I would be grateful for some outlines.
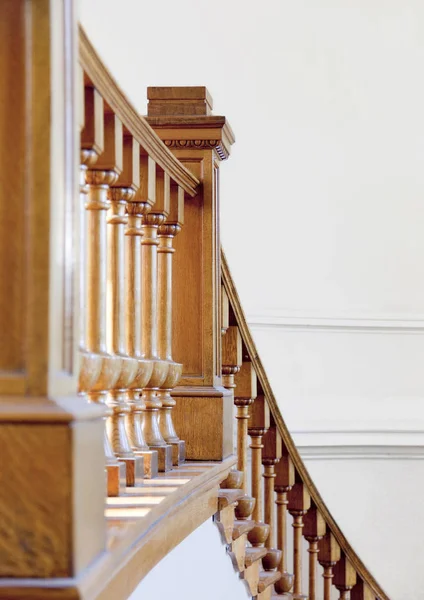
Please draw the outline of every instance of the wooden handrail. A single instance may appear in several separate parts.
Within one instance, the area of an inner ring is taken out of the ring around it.
[[[90,42],[83,28],[79,25],[79,59],[85,73],[113,112],[121,121],[124,127],[128,131],[163,170],[192,197],[196,195],[200,181],[178,160],[174,156],[163,143],[147,122],[145,118],[138,114],[103,63]]]
[[[284,420],[252,337],[224,252],[221,249],[222,279],[225,290],[234,313],[241,336],[257,375],[259,381],[269,405],[272,415],[277,426],[289,455],[298,473],[317,508],[320,512],[342,550],[359,576],[371,589],[374,595],[381,600],[389,600],[388,596],[381,587],[358,556],[348,541],[328,509],[312,479],[297,449]]]

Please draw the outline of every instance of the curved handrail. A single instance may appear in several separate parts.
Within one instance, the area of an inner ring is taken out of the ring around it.
[[[383,590],[358,556],[344,535],[331,514],[314,483],[296,447],[282,416],[276,399],[259,356],[243,311],[238,293],[235,287],[224,252],[221,248],[222,278],[225,289],[234,312],[239,330],[263,390],[275,422],[289,455],[295,467],[317,508],[320,512],[342,550],[354,568],[356,572],[380,600],[389,600],[388,596]]]
[[[79,60],[86,75],[117,117],[121,120],[124,126],[161,168],[192,197],[196,195],[200,184],[198,180],[171,152],[160,139],[143,116],[138,114],[105,66],[89,40],[83,28],[79,26]]]

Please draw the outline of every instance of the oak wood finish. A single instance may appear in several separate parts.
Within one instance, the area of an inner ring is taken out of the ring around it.
[[[142,456],[136,456],[132,450],[127,434],[125,421],[127,416],[130,412],[128,390],[133,383],[137,375],[139,366],[136,358],[130,357],[126,354],[125,341],[125,249],[126,203],[133,198],[135,191],[130,187],[123,187],[120,182],[114,182],[109,191],[110,205],[108,223],[108,247],[107,262],[108,266],[107,307],[108,320],[107,327],[107,345],[108,351],[121,359],[121,369],[119,377],[114,386],[109,392],[108,406],[113,410],[113,417],[107,421],[109,438],[115,455],[126,464],[126,485],[131,486],[139,484],[144,476],[144,460]],[[107,114],[105,121],[105,133],[112,139],[109,145],[113,150],[112,163],[118,163],[122,174],[124,157],[123,152],[123,138],[122,125],[115,115]],[[128,160],[128,152],[124,158]]]
[[[123,170],[117,183],[128,189],[134,190],[135,194],[127,194],[126,201],[127,227],[125,231],[126,255],[125,294],[126,298],[125,315],[125,345],[126,353],[137,361],[138,369],[135,379],[130,383],[128,391],[128,402],[130,411],[126,416],[126,427],[129,443],[134,453],[138,456],[142,456],[144,461],[144,475],[148,478],[156,477],[158,470],[158,453],[154,450],[150,450],[144,437],[141,422],[141,417],[144,404],[141,398],[142,391],[151,378],[153,370],[153,361],[142,358],[141,347],[141,246],[140,240],[142,235],[141,223],[142,215],[150,206],[147,195],[144,201],[142,195],[138,193],[142,183],[140,177],[140,145],[134,138],[126,136],[124,139],[123,154],[124,152]]]
[[[126,600],[149,571],[181,541],[205,521],[217,512],[219,483],[225,478],[235,462],[233,457],[218,463],[205,463],[201,465],[188,464],[177,468],[170,473],[159,474],[157,488],[162,489],[171,488],[171,492],[162,494],[160,504],[143,504],[143,497],[150,498],[152,493],[149,480],[145,485],[147,491],[143,493],[143,486],[133,489],[140,501],[139,506],[145,506],[145,516],[128,516],[138,507],[128,507],[114,508],[114,517],[108,517],[108,538],[107,549],[78,580],[68,579],[60,579],[56,583],[50,579],[42,579],[31,581],[31,587],[24,586],[20,580],[0,579],[0,599],[30,600],[112,600]],[[98,410],[98,406],[92,406],[89,410]],[[172,481],[183,482],[172,485]]]
[[[107,322],[106,315],[107,281],[107,232],[106,213],[109,208],[108,194],[110,185],[116,181],[121,169],[120,146],[116,145],[113,127],[109,128],[105,137],[105,124],[104,103],[97,91],[90,87],[85,88],[85,104],[84,127],[81,133],[81,144],[83,164],[87,164],[86,179],[88,186],[87,201],[85,205],[86,213],[86,234],[87,246],[84,258],[87,266],[86,283],[86,299],[84,304],[86,312],[86,332],[85,348],[90,353],[101,357],[101,367],[99,377],[86,391],[91,402],[106,404],[109,391],[117,384],[122,368],[122,359],[107,352],[106,335]],[[120,415],[114,413],[113,406],[108,406],[104,443],[108,479],[108,494],[117,495],[122,492],[127,480],[125,464],[117,462],[107,431],[112,432],[115,428],[114,423]],[[99,156],[105,154],[104,158],[99,163]]]
[[[309,543],[308,551],[309,555],[309,579],[308,600],[316,600],[316,581],[317,559],[319,551],[318,543],[326,533],[326,525],[324,519],[316,508],[317,507],[312,506],[304,517],[304,523],[303,534],[305,538]]]
[[[289,494],[288,512],[293,516],[293,554],[294,576],[294,593],[296,597],[304,597],[302,593],[302,543],[303,517],[307,512],[311,505],[311,501],[309,493],[306,487],[303,483],[295,483],[292,488]]]
[[[324,582],[324,594],[323,596],[324,600],[331,600],[331,587],[334,574],[333,573],[333,568],[341,558],[341,554],[340,547],[332,533],[328,530],[325,535],[319,542],[319,548],[318,561],[324,568],[323,576]]]
[[[243,484],[245,492],[247,492],[247,473],[248,429],[249,407],[253,402],[257,394],[257,384],[256,375],[252,363],[247,361],[242,363],[239,371],[234,376],[234,383],[235,387],[234,396],[234,403],[236,407],[237,431],[237,458],[238,456],[237,468],[244,473],[244,479]]]
[[[177,400],[177,405],[174,409],[174,423],[181,438],[186,440],[187,458],[203,460],[215,457],[220,459],[232,452],[232,425],[231,412],[222,406],[230,402],[230,395],[222,388],[221,373],[221,324],[220,311],[221,289],[220,274],[219,203],[218,174],[220,161],[228,156],[230,147],[234,139],[225,120],[208,115],[179,117],[181,102],[187,96],[186,107],[198,105],[197,98],[195,104],[191,102],[193,94],[206,97],[206,89],[180,88],[149,88],[148,121],[162,140],[203,185],[196,196],[185,203],[184,228],[175,240],[174,273],[175,273],[173,299],[177,308],[173,322],[173,356],[176,361],[183,364],[183,374],[179,385],[172,394]],[[208,452],[206,445],[202,453],[198,453],[198,434],[193,427],[186,427],[184,416],[193,409],[195,403],[198,420],[205,423],[211,411],[221,417],[214,422],[220,423],[214,437],[221,437],[219,445],[214,444]],[[198,390],[197,398],[184,392],[189,388]],[[224,144],[227,151],[225,155],[220,151]]]
[[[157,165],[167,172],[174,182],[182,187],[189,196],[195,196],[199,186],[199,181],[181,162],[177,160],[161,141],[147,122],[132,106],[102,62],[86,35],[81,25],[79,31],[79,59],[87,78],[96,89],[115,115],[119,118],[125,128],[152,158]]]
[[[0,348],[0,440],[1,456],[0,483],[0,578],[76,577],[103,551],[105,543],[103,510],[105,486],[103,453],[101,439],[103,413],[99,407],[89,405],[77,395],[79,369],[78,290],[78,176],[78,126],[73,88],[75,84],[75,14],[72,2],[6,0],[0,3],[0,70],[3,84],[0,88],[0,176],[0,275],[0,319],[3,343]]]
[[[164,221],[169,211],[169,177],[158,169],[149,155],[141,164],[141,181],[146,183],[146,188],[140,187],[139,196],[150,210],[144,213],[142,219],[141,255],[142,277],[142,300],[141,304],[142,314],[141,343],[142,357],[153,362],[153,370],[150,379],[143,390],[142,400],[143,404],[141,422],[144,437],[150,449],[158,452],[159,471],[166,472],[172,468],[172,448],[164,441],[159,428],[159,410],[162,405],[157,393],[160,387],[165,381],[168,375],[170,364],[164,360],[160,360],[158,355],[157,324],[158,308],[157,285],[158,228]]]
[[[173,279],[172,275],[174,250],[173,241],[176,235],[180,232],[184,222],[184,190],[179,186],[170,186],[170,210],[164,224],[159,227],[158,234],[159,245],[158,250],[158,350],[160,358],[169,362],[169,369],[167,377],[158,392],[158,396],[162,406],[159,411],[159,426],[164,440],[172,446],[172,461],[175,466],[185,461],[185,442],[179,438],[173,423],[172,411],[177,401],[171,397],[171,392],[177,384],[182,374],[182,364],[174,362],[172,356],[172,320],[173,316],[172,305]]]
[[[276,493],[277,517],[277,547],[282,551],[279,570],[282,574],[281,578],[276,584],[275,589],[280,595],[289,592],[293,586],[294,576],[287,571],[287,521],[288,493],[292,488],[295,482],[295,471],[293,463],[285,448],[283,448],[283,454],[275,468],[276,472],[276,477],[274,486]]]
[[[343,554],[342,555],[340,561],[337,562],[334,568],[334,572],[333,583],[340,593],[340,600],[348,600],[350,591],[355,585],[357,581],[357,576],[355,571],[353,567]]]

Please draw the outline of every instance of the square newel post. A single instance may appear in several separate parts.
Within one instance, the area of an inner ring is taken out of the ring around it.
[[[232,392],[223,388],[221,376],[221,312],[219,210],[219,163],[228,157],[234,137],[225,117],[211,115],[212,100],[205,87],[150,87],[148,91],[148,121],[159,136],[181,162],[198,177],[202,184],[200,191],[194,198],[185,198],[184,227],[175,240],[173,295],[174,310],[172,331],[174,360],[184,366],[179,386],[171,393],[176,400],[173,415],[175,429],[186,444],[186,457],[190,460],[221,460],[233,452],[232,423]]]
[[[8,117],[0,120],[0,236],[2,247],[0,254],[0,319],[2,338],[0,349],[0,585],[14,586],[15,578],[74,578],[90,565],[105,548],[104,496],[105,492],[105,463],[102,443],[103,407],[88,404],[77,392],[79,370],[78,349],[79,340],[78,295],[78,145],[74,95],[77,60],[74,47],[77,35],[73,4],[49,0],[0,2],[0,71],[7,85],[0,86],[0,112]]]

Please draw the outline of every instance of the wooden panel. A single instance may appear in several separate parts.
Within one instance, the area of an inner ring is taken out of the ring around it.
[[[0,96],[0,171],[1,175],[0,198],[0,326],[3,340],[8,340],[0,345],[0,371],[16,372],[25,368],[24,355],[23,334],[24,322],[22,318],[25,295],[24,278],[24,259],[27,241],[24,234],[25,224],[25,154],[25,131],[26,127],[25,110],[25,0],[3,0],[0,7],[0,71],[1,75]],[[14,385],[8,386],[8,379],[2,381],[2,389],[15,393]]]
[[[202,262],[202,223],[203,217],[202,194],[186,201],[184,218],[185,224],[181,232],[175,239],[174,246],[176,251],[174,257],[173,300],[173,356],[176,361],[183,364],[183,379],[196,378],[200,384],[203,380],[203,315]]]
[[[186,457],[190,460],[220,460],[231,455],[233,451],[233,421],[232,417],[233,409],[231,392],[226,391],[209,397],[194,392],[189,396],[175,395],[177,403],[173,410],[174,424],[180,438],[186,441]]]
[[[0,445],[3,453],[0,475],[0,577],[67,577],[74,576],[87,566],[104,548],[105,536],[103,511],[104,481],[103,469],[104,459],[101,433],[103,424],[98,410],[96,420],[73,422],[72,417],[53,404],[39,402],[34,408],[40,412],[37,418],[39,422],[19,422],[21,414],[13,415],[13,405],[2,405],[3,409],[10,412],[2,417],[11,421],[17,418],[17,422],[0,422]],[[83,401],[74,399],[76,411]],[[29,418],[31,408],[28,404],[25,418]],[[90,461],[87,461],[86,451],[90,448]],[[57,421],[51,422],[48,414]]]

